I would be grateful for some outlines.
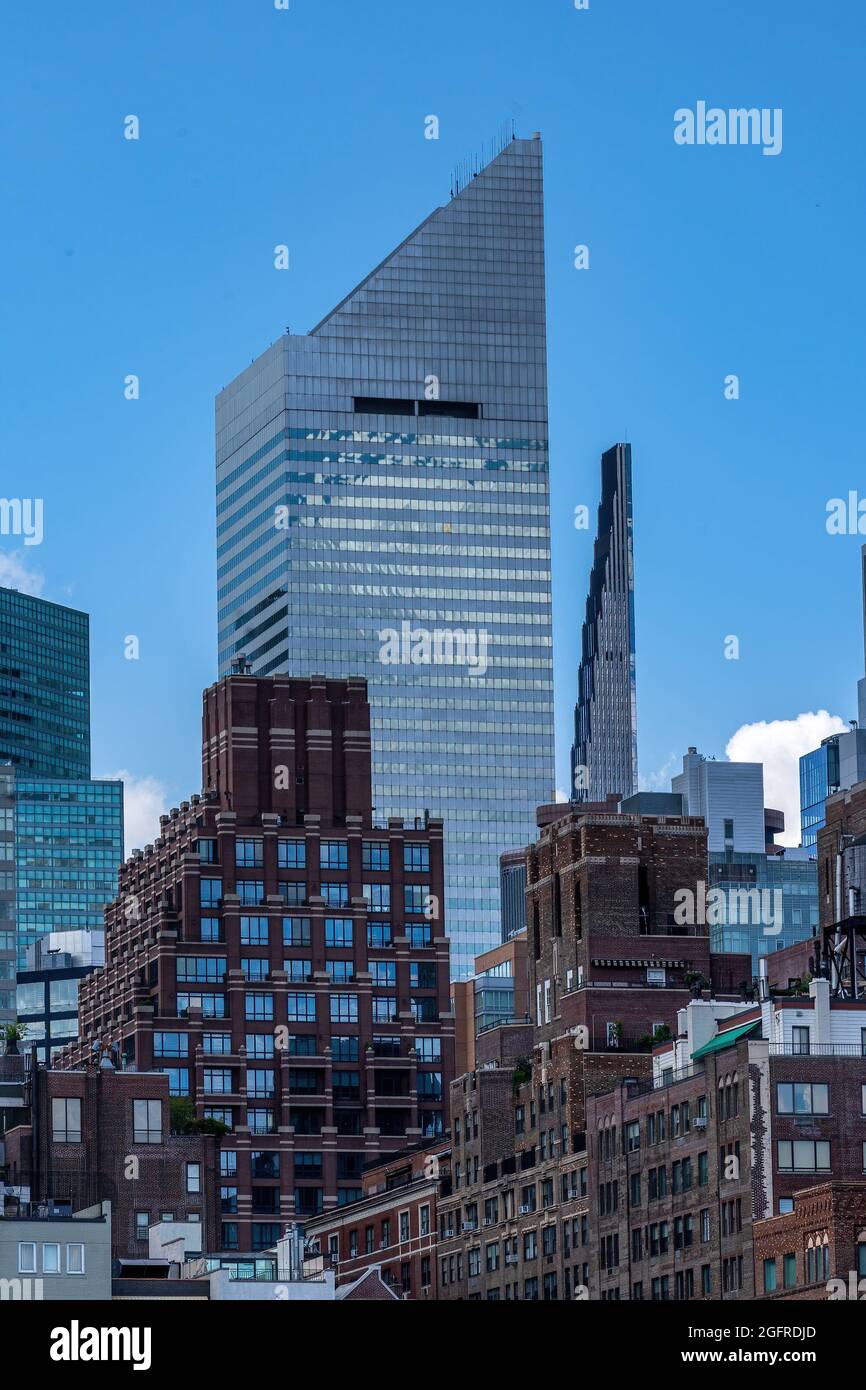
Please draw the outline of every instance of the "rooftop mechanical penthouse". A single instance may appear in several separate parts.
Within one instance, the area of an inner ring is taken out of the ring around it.
[[[226,1124],[221,1157],[222,1249],[247,1251],[272,1246],[286,1220],[333,1209],[361,1196],[361,1166],[444,1130],[444,1100],[453,1071],[454,1030],[449,1001],[448,943],[443,932],[443,822],[426,817],[374,826],[371,806],[370,719],[365,680],[258,678],[236,673],[204,692],[203,792],[162,818],[159,837],[122,866],[119,896],[106,912],[106,967],[81,986],[81,1038],[67,1060],[91,1064],[99,1049],[117,1044],[122,1066],[168,1071],[172,1095],[189,1098],[198,1114]]]

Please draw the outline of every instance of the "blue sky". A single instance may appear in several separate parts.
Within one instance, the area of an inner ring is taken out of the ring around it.
[[[44,595],[92,613],[94,770],[156,779],[145,809],[185,796],[199,784],[200,689],[216,677],[212,397],[287,327],[305,332],[449,193],[451,168],[513,118],[519,135],[543,132],[546,161],[558,780],[565,787],[579,637],[592,539],[572,526],[575,505],[597,505],[600,451],[627,434],[634,454],[639,744],[642,776],[662,784],[688,743],[720,755],[739,726],[823,708],[851,718],[863,657],[857,537],[826,534],[826,501],[866,486],[862,464],[863,286],[862,72],[866,26],[862,4],[594,0],[581,12],[568,0],[443,0],[416,6],[401,0],[293,0],[287,13],[265,0],[153,0],[145,6],[85,4],[13,8],[4,20],[0,105],[5,170],[2,190],[0,495],[45,498],[45,542],[25,549],[0,536],[0,571],[8,583],[22,563]],[[756,147],[679,147],[673,139],[675,109],[709,105],[783,108],[783,152],[768,158]],[[292,271],[273,270],[274,244],[291,246]],[[772,742],[772,757],[791,757],[788,726]],[[575,244],[590,246],[590,270],[573,269]],[[124,400],[124,377],[140,375],[141,399]],[[439,115],[440,141],[424,140],[424,117]],[[126,115],[140,117],[140,140],[122,139]],[[739,375],[740,400],[725,400],[724,377]],[[724,660],[724,637],[739,637],[740,660]],[[140,660],[124,659],[125,636],[140,638]]]

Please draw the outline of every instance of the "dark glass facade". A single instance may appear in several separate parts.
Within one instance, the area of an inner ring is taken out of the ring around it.
[[[69,778],[86,778],[90,772],[89,615],[10,589],[0,588],[0,762],[10,762],[14,768],[30,774]]]
[[[602,487],[593,560],[582,633],[574,741],[571,760],[573,800],[580,802],[604,800],[608,795],[630,796],[637,790],[637,738],[632,510],[631,446],[619,443],[602,456]]]

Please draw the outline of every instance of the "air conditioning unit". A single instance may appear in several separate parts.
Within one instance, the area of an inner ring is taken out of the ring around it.
[[[693,1123],[695,1129],[702,1130],[706,1130],[708,1121],[706,1117],[696,1117]]]
[[[531,1208],[529,1204],[522,1204],[519,1209],[519,1213],[522,1215],[528,1214],[531,1212]]]
[[[462,1232],[473,1232],[476,1228],[476,1222],[463,1222],[461,1228]]]
[[[494,1223],[492,1218],[486,1217],[488,1218],[484,1218],[483,1224],[486,1228]]]
[[[518,1261],[518,1255],[507,1255],[505,1258],[505,1265],[517,1265]]]

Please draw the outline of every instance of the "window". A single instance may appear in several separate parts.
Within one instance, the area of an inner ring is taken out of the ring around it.
[[[326,971],[333,984],[346,984],[354,981],[354,961],[337,960],[335,961],[326,961]]]
[[[796,1283],[796,1255],[793,1253],[786,1253],[783,1258],[783,1276],[784,1288],[790,1288],[795,1287]]]
[[[204,1068],[203,1083],[204,1091],[209,1094],[229,1094],[233,1091],[232,1076],[231,1068]]]
[[[242,915],[240,919],[240,937],[242,945],[265,946],[269,944],[268,920],[267,916],[254,916]]]
[[[404,848],[404,872],[429,872],[430,864],[429,846],[421,843],[405,843]]]
[[[24,1274],[37,1274],[36,1253],[36,1242],[18,1242],[18,1272]]]
[[[270,1069],[247,1068],[246,1075],[247,1092],[248,1096],[254,1099],[266,1099],[273,1096],[275,1090],[274,1071]]]
[[[233,1123],[233,1115],[231,1107],[205,1106],[204,1111],[204,1117],[217,1120],[230,1129]]]
[[[391,961],[373,960],[368,963],[372,977],[373,987],[391,989],[396,987],[396,962]]]
[[[331,907],[344,908],[349,906],[349,898],[350,892],[348,883],[328,882],[321,882],[321,894],[327,905]]]
[[[288,1021],[316,1022],[316,993],[288,993],[287,998]]]
[[[398,1006],[396,998],[388,996],[372,996],[372,1018],[374,1023],[383,1023],[396,1022],[398,1015]]]
[[[66,1143],[76,1143],[81,1142],[81,1100],[74,1098],[53,1098],[52,1103],[52,1135],[55,1142]]]
[[[344,870],[348,869],[348,842],[324,840],[320,844],[320,867],[323,869]]]
[[[390,946],[393,940],[392,927],[388,921],[368,921],[367,933],[368,947],[379,948]]]
[[[215,917],[202,917],[200,923],[200,940],[203,942],[222,942],[224,939],[222,925],[219,919]]]
[[[133,1100],[133,1135],[135,1143],[162,1143],[162,1103],[158,1100]]]
[[[304,882],[289,881],[277,883],[278,893],[282,900],[287,906],[296,907],[305,903],[307,899],[307,889]]]
[[[269,970],[269,961],[261,956],[252,958],[241,958],[241,969],[246,980],[253,982],[262,982],[268,978]]]
[[[167,1075],[169,1079],[169,1095],[176,1097],[189,1095],[190,1091],[189,1069],[185,1067],[160,1067],[154,1069],[161,1074]]]
[[[777,1083],[777,1109],[780,1114],[789,1114],[824,1115],[829,1113],[829,1088],[827,1084],[811,1083]]]
[[[383,912],[390,911],[391,902],[390,891],[390,883],[364,883],[362,890],[362,894],[368,905],[369,910],[375,912]]]
[[[330,1011],[331,1022],[350,1022],[354,1023],[358,1021],[358,994],[332,994],[329,999]]]
[[[245,993],[245,1019],[250,1020],[260,1020],[269,1021],[274,1019],[273,994],[263,992]]]
[[[189,1193],[201,1193],[201,1164],[197,1162],[186,1162],[186,1191]]]
[[[188,1057],[188,1034],[179,1032],[155,1032],[153,1036],[153,1048],[155,1056],[164,1057]]]
[[[246,1033],[245,1038],[245,1044],[248,1057],[257,1058],[268,1058],[274,1056],[275,1046],[274,1036],[270,1033]],[[230,1052],[232,1048],[228,1047],[225,1051]],[[208,1050],[217,1051],[221,1049],[205,1049]]]
[[[177,983],[219,983],[224,981],[226,972],[227,961],[225,957],[211,956],[200,956],[190,957],[178,956],[176,961],[177,967]]]
[[[404,886],[404,910],[409,913],[424,913],[425,909],[430,898],[429,884],[412,884]]]
[[[430,925],[420,925],[405,923],[403,929],[411,949],[419,949],[428,947],[432,945],[432,929]]]
[[[201,878],[200,883],[200,906],[204,909],[212,909],[220,907],[222,902],[222,880],[217,878]]]
[[[254,906],[262,904],[265,899],[265,890],[263,880],[240,880],[236,881],[236,892],[242,906]]]
[[[302,869],[306,868],[305,842],[301,840],[289,840],[279,839],[277,847],[277,863],[279,868]]]
[[[236,867],[241,868],[257,868],[263,866],[263,843],[261,839],[245,838],[237,838],[236,843]]]
[[[85,1275],[85,1248],[83,1243],[67,1243],[66,1248],[66,1274],[71,1275]]]
[[[48,1275],[61,1274],[61,1263],[60,1244],[55,1242],[42,1242],[42,1273]]]
[[[831,1166],[829,1141],[819,1140],[789,1140],[777,1142],[778,1167],[782,1171],[830,1171]]]
[[[330,948],[349,949],[353,947],[353,924],[351,919],[339,918],[325,918],[325,946]]]
[[[437,986],[437,967],[435,962],[410,962],[410,989],[435,990]]]
[[[792,1026],[792,1051],[794,1055],[809,1055],[810,1051],[810,1030],[808,1026]]]
[[[192,993],[178,992],[177,997],[178,1014],[182,1017],[186,1015],[190,1008],[201,1008],[203,1017],[216,1018],[224,1018],[226,1014],[226,1003],[224,995],[211,993]]]
[[[135,1227],[137,1240],[148,1240],[150,1218],[149,1213],[145,1211],[135,1211]]]
[[[200,839],[198,842],[198,848],[199,858],[201,863],[212,864],[218,863],[217,846],[217,841],[213,839]]]
[[[312,979],[313,967],[311,958],[292,958],[284,960],[283,967],[285,972],[292,983],[303,983],[308,982]]]
[[[283,917],[283,946],[311,946],[311,919],[299,917]]]
[[[388,844],[383,842],[364,842],[362,848],[362,867],[364,871],[371,871],[384,872],[390,870],[390,852]]]

